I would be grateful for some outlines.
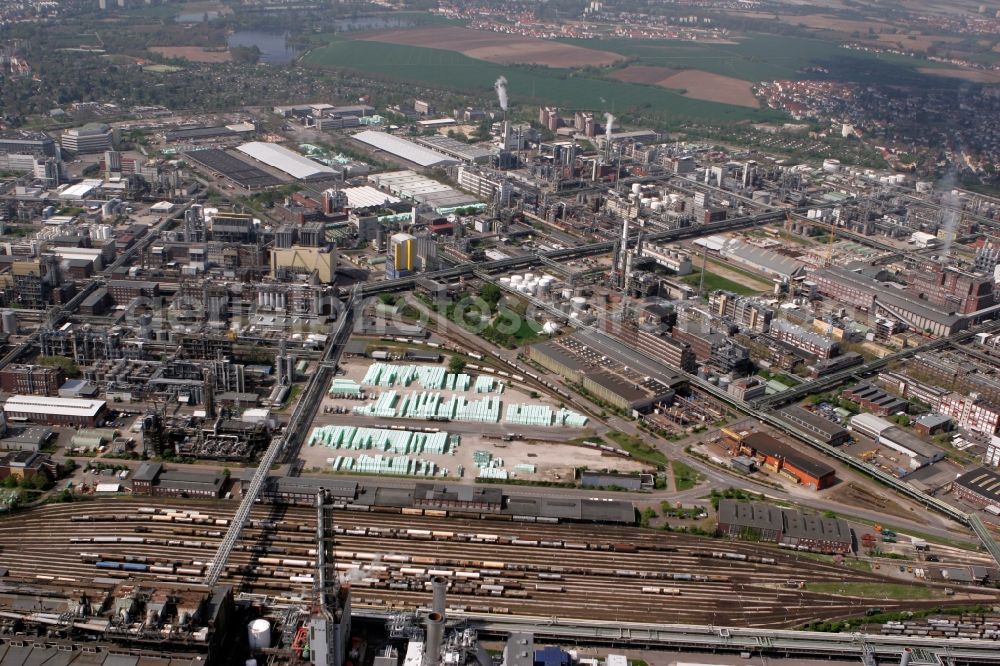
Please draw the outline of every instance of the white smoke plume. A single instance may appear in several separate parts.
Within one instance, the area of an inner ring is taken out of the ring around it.
[[[495,82],[494,86],[498,96],[500,106],[504,111],[508,111],[508,103],[507,80],[504,76],[500,76]]]
[[[605,124],[606,138],[609,144],[612,138],[612,134],[613,126],[615,118],[611,113],[605,113]]]

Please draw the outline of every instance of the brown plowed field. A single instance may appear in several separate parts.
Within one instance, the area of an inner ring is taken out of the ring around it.
[[[615,73],[614,78],[621,81],[654,85],[666,88],[685,91],[684,95],[691,98],[759,109],[759,100],[752,94],[752,83],[740,79],[698,70],[677,70],[664,67],[635,65],[627,67]]]
[[[622,55],[542,39],[475,30],[454,26],[446,26],[404,30],[379,31],[365,36],[364,40],[395,44],[440,49],[458,52],[472,58],[503,64],[535,64],[561,68],[592,66],[606,66],[623,59]]]

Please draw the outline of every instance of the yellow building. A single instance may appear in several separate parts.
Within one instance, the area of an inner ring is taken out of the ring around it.
[[[390,237],[389,255],[386,268],[387,273],[391,278],[407,275],[413,272],[415,263],[416,247],[416,239],[413,235],[406,233],[396,233]]]
[[[330,284],[334,283],[338,255],[336,250],[316,247],[304,247],[295,246],[288,248],[276,248],[271,250],[271,276],[277,278],[284,270],[300,275],[309,275],[315,271],[320,282]]]

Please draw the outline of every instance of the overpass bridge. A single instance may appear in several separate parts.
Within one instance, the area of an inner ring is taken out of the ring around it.
[[[910,656],[910,666],[925,665],[952,666],[1000,664],[1000,652],[995,641],[980,639],[882,635],[856,632],[840,633],[700,625],[613,622],[552,617],[486,614],[448,610],[449,620],[476,630],[481,634],[503,637],[519,632],[533,633],[536,640],[562,643],[611,646],[634,649],[666,649],[687,651],[741,653],[773,657],[861,659],[866,653],[884,663],[899,663],[904,652]],[[386,620],[396,617],[398,613],[362,607],[355,610],[357,616]],[[417,613],[426,613],[429,609],[422,608]]]

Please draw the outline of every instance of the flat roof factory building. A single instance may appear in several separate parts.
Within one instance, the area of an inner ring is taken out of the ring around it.
[[[48,425],[58,425],[96,427],[102,423],[107,412],[106,401],[100,400],[63,398],[28,395],[16,395],[10,397],[4,405],[4,414],[8,421],[28,421]]]
[[[338,178],[339,174],[335,169],[317,162],[285,147],[276,144],[261,142],[249,142],[239,146],[238,150],[248,156],[266,165],[279,170],[298,180],[326,180]]]
[[[457,165],[460,161],[405,139],[381,131],[366,130],[354,135],[353,139],[365,145],[424,168]]]
[[[909,459],[908,463],[911,470],[915,470],[943,459],[944,451],[895,425],[891,422],[871,414],[864,413],[851,417],[850,424],[851,429],[875,439],[880,446],[884,446],[904,455]],[[900,472],[905,473],[906,469]]]

